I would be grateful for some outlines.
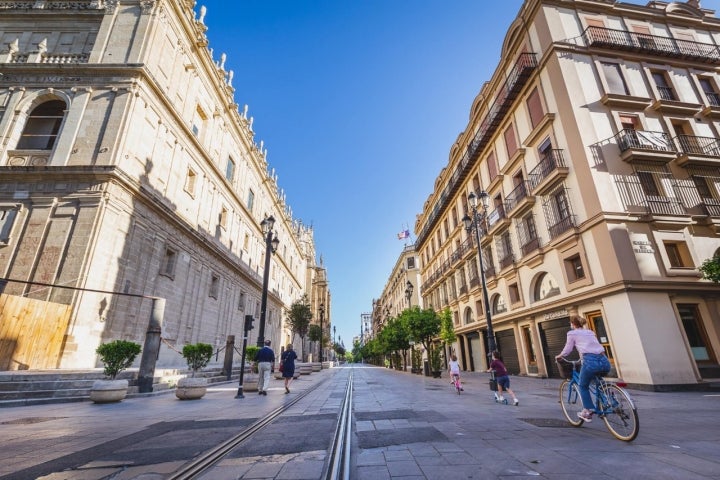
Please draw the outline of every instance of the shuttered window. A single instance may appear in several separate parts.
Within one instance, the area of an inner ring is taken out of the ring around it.
[[[516,152],[518,147],[512,123],[504,132],[504,137],[508,155],[508,157],[512,157]]]
[[[601,65],[608,89],[608,93],[613,93],[618,94],[629,95],[629,90],[622,74],[620,65],[616,63],[602,62]]]
[[[541,101],[539,92],[536,86],[533,90],[526,102],[530,117],[532,127],[534,128],[539,125],[542,120],[544,116],[544,112]]]

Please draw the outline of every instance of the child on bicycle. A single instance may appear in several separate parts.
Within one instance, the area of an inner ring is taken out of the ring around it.
[[[497,400],[500,402],[504,402],[503,391],[507,391],[512,396],[514,405],[517,406],[519,401],[513,391],[509,388],[510,384],[509,376],[506,368],[498,351],[492,351],[492,360],[488,372],[495,371],[495,377],[497,384]]]
[[[451,354],[451,360],[448,364],[448,368],[449,374],[453,384],[456,382],[454,381],[460,382],[460,368],[459,363],[455,354]],[[460,391],[464,391],[461,385]]]
[[[608,359],[605,355],[604,347],[599,342],[594,332],[584,328],[586,322],[584,318],[574,315],[570,321],[571,330],[567,334],[566,344],[556,359],[559,359],[569,354],[575,348],[581,356],[582,364],[580,372],[580,379],[578,384],[583,405],[583,410],[577,416],[587,422],[591,422],[594,409],[589,389],[590,382],[597,375],[604,375],[608,373],[611,367]]]

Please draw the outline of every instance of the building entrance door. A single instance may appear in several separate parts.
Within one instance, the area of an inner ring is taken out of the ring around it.
[[[677,306],[681,321],[692,352],[693,357],[702,375],[704,369],[713,368],[713,376],[718,368],[717,359],[713,351],[696,304],[678,304]]]

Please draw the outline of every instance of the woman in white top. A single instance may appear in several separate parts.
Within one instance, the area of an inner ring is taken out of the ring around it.
[[[583,328],[586,320],[578,316],[572,316],[570,322],[571,329],[567,334],[567,338],[565,346],[556,359],[563,357],[572,352],[573,348],[577,350],[582,360],[582,367],[580,373],[579,387],[581,399],[583,404],[583,410],[577,415],[587,422],[591,421],[594,408],[589,390],[590,381],[597,375],[604,375],[608,373],[611,367],[608,359],[605,355],[604,348],[599,342],[593,331]]]
[[[457,357],[454,353],[451,357],[451,361],[447,363],[448,365],[449,374],[454,384],[454,377],[457,376],[459,382],[460,376],[460,368],[458,360],[457,362]]]

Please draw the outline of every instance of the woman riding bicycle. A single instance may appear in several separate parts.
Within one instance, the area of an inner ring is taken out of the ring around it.
[[[590,381],[597,375],[604,375],[608,373],[611,367],[603,347],[599,342],[594,332],[584,328],[586,320],[574,314],[570,321],[571,329],[567,334],[566,344],[556,359],[560,359],[572,352],[573,348],[577,349],[582,361],[582,367],[579,375],[580,379],[578,384],[583,405],[583,410],[577,416],[587,422],[591,422],[594,408],[589,390]]]

